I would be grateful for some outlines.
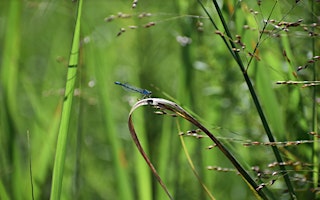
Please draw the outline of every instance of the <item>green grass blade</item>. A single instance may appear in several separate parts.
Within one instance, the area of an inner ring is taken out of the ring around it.
[[[51,193],[50,200],[56,200],[60,199],[64,169],[65,158],[66,156],[67,141],[68,135],[69,123],[71,116],[71,110],[74,91],[75,84],[77,75],[77,69],[79,53],[80,39],[80,22],[82,6],[82,0],[79,0],[78,7],[77,17],[76,21],[74,34],[72,44],[71,53],[70,55],[68,69],[66,85],[64,101],[62,112],[58,138],[57,143],[56,153],[54,165],[52,181]]]

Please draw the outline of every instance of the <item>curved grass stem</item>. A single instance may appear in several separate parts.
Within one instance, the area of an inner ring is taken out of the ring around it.
[[[135,131],[134,126],[132,119],[132,114],[138,107],[143,106],[152,106],[163,111],[166,110],[172,112],[188,121],[196,126],[204,132],[216,145],[219,149],[233,165],[249,186],[256,196],[262,199],[268,199],[266,195],[264,194],[263,189],[259,189],[259,187],[257,184],[240,164],[237,160],[226,147],[222,144],[218,138],[217,138],[197,120],[181,107],[175,103],[171,101],[165,99],[157,98],[146,98],[148,99],[143,99],[137,102],[132,108],[129,114],[128,126],[132,137],[138,149],[143,157],[146,161],[152,171],[154,175],[171,200],[172,198],[169,192],[156,170],[149,159],[140,143],[137,135]]]

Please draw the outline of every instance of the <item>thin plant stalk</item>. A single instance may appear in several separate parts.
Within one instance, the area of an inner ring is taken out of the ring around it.
[[[312,177],[313,175],[313,187],[315,188],[319,187],[319,158],[318,158],[320,150],[319,143],[319,139],[316,135],[313,138],[314,141],[313,146],[313,151],[312,160],[314,165],[313,166],[313,172]],[[312,121],[312,128],[314,132],[317,132],[318,128],[318,113],[317,109],[318,105],[317,100],[317,87],[313,87],[312,90],[313,95],[312,116],[313,120]],[[313,67],[313,80],[316,81],[317,79],[317,68],[314,63],[312,63]],[[313,55],[316,55],[316,47],[315,43],[316,43],[314,36],[311,41],[312,41],[312,47]],[[312,13],[314,13],[314,3],[315,2],[311,1],[311,5]],[[312,15],[313,21],[316,21],[314,15]]]
[[[230,32],[227,24],[218,5],[217,1],[213,0],[213,3],[215,7],[225,31],[228,38],[230,38],[229,42],[231,46],[227,45],[227,46],[230,52],[239,66],[250,92],[250,93],[255,105],[262,123],[267,135],[270,142],[275,142],[275,140],[272,133],[261,106],[260,102],[258,98],[246,69],[244,66],[242,61],[237,51],[233,51],[231,50],[236,48],[236,47],[232,39],[232,36]],[[282,173],[289,192],[291,199],[295,199],[295,193],[290,180],[287,172],[285,166],[279,165],[280,169]],[[272,149],[276,158],[277,162],[282,163],[283,161],[277,146],[272,146]],[[202,8],[206,10],[204,6],[202,4],[199,0],[200,6],[201,4]],[[207,11],[206,12],[211,20],[213,22],[212,18]],[[225,41],[224,37],[223,38]]]
[[[62,187],[62,182],[63,178],[67,144],[67,140],[69,131],[69,124],[71,116],[71,111],[73,99],[74,90],[76,81],[79,52],[80,40],[80,24],[82,5],[82,0],[79,0],[78,5],[77,15],[74,34],[73,38],[71,51],[69,60],[67,76],[66,83],[65,93],[62,111],[61,120],[58,136],[54,166],[53,171],[51,192],[50,200],[59,200],[60,198]]]

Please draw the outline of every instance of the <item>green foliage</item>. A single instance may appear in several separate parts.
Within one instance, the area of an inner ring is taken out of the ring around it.
[[[71,111],[73,103],[74,91],[77,78],[77,69],[79,60],[80,34],[81,17],[82,9],[82,0],[80,0],[78,5],[76,22],[73,37],[71,50],[68,65],[68,69],[67,73],[65,90],[64,94],[63,105],[61,116],[61,120],[59,128],[56,150],[53,172],[52,181],[50,200],[59,200],[61,195],[61,191],[64,172],[65,159],[67,152],[66,150],[68,145],[68,139],[70,119],[72,115]]]
[[[0,77],[0,199],[39,199],[163,199],[167,197],[136,148],[129,133],[127,121],[130,108],[141,96],[121,89],[114,81],[126,82],[153,91],[153,97],[172,99],[187,110],[220,140],[270,199],[289,199],[288,188],[290,183],[298,199],[314,199],[319,188],[319,174],[318,91],[319,46],[319,3],[315,1],[252,1],[218,1],[219,8],[215,10],[214,1],[201,1],[203,8],[198,1],[138,1],[135,8],[127,1],[84,1],[81,13],[81,26],[76,26],[79,1],[5,1],[0,3]],[[183,141],[201,180],[216,199],[256,199],[247,183],[240,178],[230,162],[203,133],[196,132],[192,137],[187,131],[196,128],[182,119],[156,115],[153,108],[143,108],[134,113],[133,122],[142,145],[174,199],[210,199],[192,170],[179,138],[180,131],[184,132]],[[270,143],[265,132],[266,126],[270,127],[270,134],[277,142]],[[229,37],[221,22],[222,15],[230,32]],[[257,95],[261,108],[252,99],[252,93]],[[261,112],[266,116],[266,124],[261,123]],[[274,152],[279,154],[284,163],[279,163]],[[248,80],[252,83],[252,90],[248,90]],[[64,114],[65,108],[69,109],[69,116]],[[244,71],[238,70],[241,61]],[[56,157],[60,152],[60,160]],[[60,140],[63,131],[64,137]]]

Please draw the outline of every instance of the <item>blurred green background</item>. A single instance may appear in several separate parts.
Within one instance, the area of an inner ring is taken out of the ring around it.
[[[80,57],[74,103],[71,120],[61,199],[168,199],[139,153],[130,136],[127,125],[128,114],[131,106],[141,95],[122,90],[114,81],[128,82],[133,85],[153,91],[153,97],[170,98],[189,110],[214,133],[218,136],[252,176],[267,184],[272,180],[276,180],[274,185],[267,185],[270,197],[287,199],[286,188],[280,175],[259,176],[250,169],[257,165],[263,172],[277,172],[278,167],[268,167],[275,159],[270,146],[264,145],[245,147],[243,143],[253,141],[268,142],[255,107],[238,67],[197,1],[139,1],[136,9],[131,9],[132,1],[84,1],[82,13]],[[25,1],[18,0],[0,2],[0,66],[1,80],[0,85],[0,199],[32,199],[30,171],[31,166],[35,199],[48,199],[50,195],[51,181],[57,137],[60,121],[68,61],[75,24],[77,2],[69,0],[57,1]],[[313,198],[312,166],[316,143],[308,133],[312,131],[317,132],[317,93],[314,86],[303,88],[299,85],[275,85],[276,81],[290,80],[294,81],[317,80],[316,67],[320,66],[313,57],[319,54],[319,36],[311,33],[319,33],[319,26],[312,26],[319,14],[319,4],[314,1],[260,1],[238,1],[226,0],[218,2],[236,41],[236,35],[241,36],[240,54],[244,63],[248,64],[255,45],[260,42],[256,56],[250,64],[248,71],[262,105],[270,126],[277,141],[309,141],[300,145],[280,146],[284,161],[299,162],[288,166],[290,177],[299,198],[306,197]],[[184,132],[194,128],[186,122],[172,117],[154,115],[152,108],[143,108],[133,115],[139,137],[152,161],[175,199],[209,199],[191,170],[181,145],[177,123]],[[206,149],[213,143],[206,138],[184,137],[187,148],[201,178],[216,199],[256,199],[245,182],[233,171],[230,162],[216,149]],[[221,24],[211,1],[202,1],[220,28]],[[298,22],[301,18],[302,22],[285,30],[278,22]],[[230,169],[230,172],[208,170],[206,166],[217,166]],[[276,22],[269,21],[264,30],[265,20],[269,18]],[[300,65],[306,69],[297,71]],[[314,63],[307,62],[313,59]]]

